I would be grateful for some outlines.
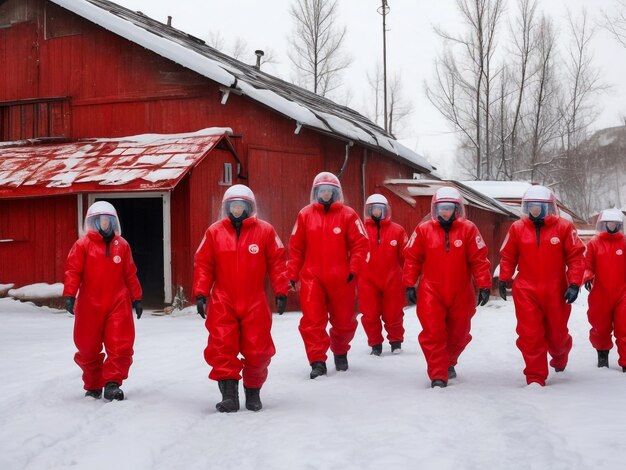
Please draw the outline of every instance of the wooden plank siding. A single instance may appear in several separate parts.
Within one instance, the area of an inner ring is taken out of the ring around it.
[[[273,224],[286,246],[298,211],[308,203],[312,179],[320,170],[338,173],[344,164],[345,140],[305,128],[295,135],[296,122],[245,96],[231,93],[225,106],[217,83],[106,30],[44,0],[9,0],[0,6],[0,12],[16,20],[8,27],[0,28],[0,107],[11,101],[33,99],[43,101],[67,96],[68,109],[63,111],[62,129],[69,139],[116,137],[148,133],[168,134],[190,132],[209,127],[230,127],[235,135],[232,139],[241,160],[241,179],[237,178],[237,163],[230,153],[215,150],[185,177],[171,193],[172,279],[173,292],[180,284],[190,296],[194,252],[208,225],[217,219],[225,186],[219,184],[223,177],[223,163],[227,161],[233,164],[233,183],[248,184],[257,196],[260,216]],[[0,282],[30,283],[35,282],[61,282],[65,257],[76,236],[76,201],[74,197],[57,203],[55,197],[33,202],[0,201],[0,207],[29,226],[40,215],[62,232],[47,240],[35,239],[43,244],[23,253],[36,253],[36,260],[23,264],[23,273],[16,278],[2,274]],[[415,170],[410,166],[358,145],[349,148],[349,157],[341,176],[346,202],[362,216],[364,199],[388,178],[411,178]],[[413,215],[401,222],[410,232],[414,225]],[[10,140],[8,131],[1,130],[0,139]],[[5,246],[0,246],[0,253],[11,251]]]
[[[36,282],[45,282],[50,283],[63,282],[64,266],[67,255],[77,236],[76,223],[77,217],[76,206],[76,196],[58,196],[47,198],[4,200],[0,199],[0,240],[15,240],[0,242],[0,282],[11,282],[19,286]]]

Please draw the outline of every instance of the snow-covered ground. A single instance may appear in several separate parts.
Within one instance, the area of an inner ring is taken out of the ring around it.
[[[624,469],[626,464],[626,376],[617,365],[615,348],[610,354],[611,369],[597,369],[595,353],[588,340],[585,291],[574,305],[570,326],[575,343],[566,372],[551,375],[545,388],[525,387],[522,358],[515,346],[513,303],[494,299],[485,307],[479,308],[473,323],[473,339],[457,367],[459,376],[445,389],[430,389],[422,353],[416,341],[420,326],[411,307],[404,318],[407,331],[403,354],[392,356],[386,344],[382,358],[371,357],[360,325],[349,356],[350,370],[342,374],[329,367],[329,375],[312,381],[297,327],[300,313],[275,314],[273,332],[278,352],[271,365],[269,379],[262,391],[263,411],[256,413],[244,410],[234,414],[218,414],[213,405],[220,399],[216,383],[207,380],[208,369],[202,354],[207,337],[203,322],[193,311],[175,316],[151,316],[148,311],[138,322],[135,361],[124,387],[128,400],[113,403],[84,398],[79,368],[73,363],[72,318],[66,313],[0,298],[0,469],[256,469],[551,469]]]

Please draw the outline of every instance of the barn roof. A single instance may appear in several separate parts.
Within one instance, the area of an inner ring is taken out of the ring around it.
[[[353,110],[268,74],[224,54],[209,46],[202,40],[152,19],[139,12],[135,12],[106,0],[50,0],[54,3],[106,29],[202,75],[222,85],[222,92],[227,97],[229,93],[242,94],[294,120],[294,132],[298,133],[302,126],[349,141],[355,142],[402,161],[423,172],[430,172],[435,169],[427,160],[400,143],[391,135],[365,117]]]
[[[534,184],[522,181],[463,181],[462,184],[488,196],[504,203],[521,217],[521,201],[526,190]],[[569,220],[577,225],[582,225],[587,224],[586,220],[564,204],[557,198],[557,204],[559,208],[561,217]]]
[[[211,128],[192,133],[164,135],[160,134],[149,134],[109,139],[88,139],[67,143],[43,144],[27,142],[5,143],[0,147],[0,198],[13,198],[94,192],[161,191],[173,189],[189,170],[196,166],[216,147],[224,148],[236,155],[226,134],[231,129]]]
[[[413,197],[424,196],[432,196],[440,188],[446,186],[455,187],[461,194],[468,205],[516,219],[520,217],[512,208],[458,181],[452,180],[401,179],[389,179],[384,182],[384,186],[414,206]]]

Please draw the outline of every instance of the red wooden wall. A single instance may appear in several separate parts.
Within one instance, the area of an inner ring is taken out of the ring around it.
[[[14,283],[16,287],[37,282],[45,282],[50,283],[63,282],[64,265],[67,255],[77,236],[76,223],[77,225],[76,196],[59,196],[44,199],[40,198],[8,200],[0,200],[0,240],[15,240],[0,242],[0,283]]]
[[[43,0],[9,0],[0,6],[0,23],[5,20],[7,25],[0,24],[0,57],[4,58],[0,72],[0,140],[11,140],[44,133],[75,139],[93,137],[114,137],[146,133],[169,133],[188,132],[208,127],[231,127],[235,133],[234,142],[242,161],[242,178],[232,182],[248,184],[256,194],[260,216],[273,224],[286,245],[298,211],[308,203],[312,179],[320,171],[339,172],[344,164],[345,142],[304,128],[298,135],[294,134],[295,122],[244,96],[231,94],[225,106],[220,103],[222,96],[216,83]],[[214,152],[172,192],[172,264],[173,286],[182,285],[189,291],[191,282],[193,255],[206,227],[217,218],[224,187],[219,185],[224,161],[228,159],[236,166],[233,158]],[[411,178],[414,171],[411,167],[355,145],[349,149],[349,156],[341,176],[346,202],[361,214],[365,198],[386,178]],[[29,282],[62,280],[62,266],[71,243],[64,239],[57,245],[43,243],[38,264],[54,264],[44,278],[35,277],[33,270]],[[30,118],[31,125],[19,126],[3,117],[21,113],[18,108],[31,109],[49,102],[60,109],[51,113],[53,126],[42,119]],[[59,216],[65,219],[71,241],[75,239],[75,206]],[[12,215],[21,206],[8,201],[3,203]],[[406,229],[413,230],[413,222]]]

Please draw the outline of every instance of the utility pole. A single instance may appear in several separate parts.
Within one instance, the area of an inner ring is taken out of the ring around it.
[[[387,78],[386,55],[386,16],[390,10],[387,0],[381,0],[382,4],[378,9],[379,14],[381,14],[383,19],[382,23],[383,31],[383,80],[384,108],[384,129],[387,133],[389,128],[388,117],[387,92]]]

